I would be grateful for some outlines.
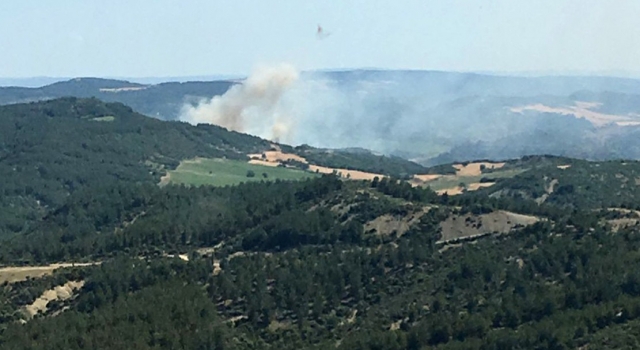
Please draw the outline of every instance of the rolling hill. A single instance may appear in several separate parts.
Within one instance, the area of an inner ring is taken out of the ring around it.
[[[427,166],[479,159],[508,159],[531,155],[546,154],[594,160],[627,159],[640,159],[640,150],[633,141],[640,135],[640,80],[602,77],[517,77],[433,71],[353,70],[355,71],[303,72],[300,79],[301,92],[294,89],[285,99],[295,101],[297,118],[290,142],[296,145],[309,144],[318,148],[361,148],[388,155],[394,155],[413,160]],[[201,100],[224,94],[235,82],[229,81],[141,84],[115,80],[91,78],[77,78],[36,88],[0,87],[0,105],[70,96],[81,97],[95,97],[108,102],[122,102],[142,114],[164,120],[177,120],[184,105],[195,105]]]
[[[75,350],[88,347],[169,348],[183,345],[243,349],[278,347],[283,349],[320,348],[356,349],[485,348],[571,348],[604,343],[606,348],[618,349],[604,339],[636,327],[639,317],[638,275],[624,267],[638,262],[637,227],[620,228],[615,235],[610,230],[611,213],[592,210],[590,202],[565,211],[565,202],[550,199],[537,204],[536,198],[482,195],[482,191],[446,197],[390,179],[370,182],[342,181],[331,174],[316,179],[294,182],[248,183],[231,187],[158,186],[127,181],[75,193],[31,230],[5,242],[0,249],[0,261],[6,264],[48,264],[55,261],[87,261],[74,267],[68,264],[35,279],[15,279],[1,290],[0,345],[17,349],[65,346]],[[568,186],[590,181],[585,169],[599,166],[614,174],[628,166],[621,163],[595,163],[552,157],[533,157],[505,162],[501,169],[485,169],[487,177],[503,168],[524,169],[524,173],[493,186],[515,186],[515,181],[536,173],[571,174],[562,180]],[[607,188],[596,186],[595,196],[616,197]],[[625,342],[638,341],[634,332],[626,334]]]
[[[233,160],[247,162],[250,154],[259,154],[279,146],[253,136],[237,133],[212,125],[193,126],[183,122],[167,122],[144,116],[119,103],[107,103],[94,99],[64,98],[26,104],[17,104],[0,107],[0,170],[3,180],[0,184],[0,204],[1,212],[0,229],[2,233],[23,231],[50,211],[62,205],[70,194],[83,189],[110,185],[115,182],[134,182],[157,184],[168,171],[176,168],[184,161],[196,158],[227,159],[227,168],[233,168]],[[379,164],[375,169],[384,174],[394,174],[403,167],[418,173],[423,167],[405,160],[372,155],[360,162],[358,154],[347,154],[342,159],[347,162],[351,159],[356,169],[368,170],[370,164]],[[286,168],[257,170],[262,167],[247,164],[241,177],[235,170],[234,181],[220,184],[229,184],[251,179],[246,177],[247,170],[253,169],[259,179],[265,180],[263,173],[272,174],[270,179],[307,177],[305,173]],[[320,158],[311,164],[326,165]],[[212,173],[205,173],[203,178],[212,178]],[[202,183],[202,177],[193,184]]]
[[[319,134],[310,144],[322,146],[323,139],[332,144],[340,144],[348,136],[352,146],[358,146],[389,154],[396,154],[426,165],[434,165],[479,159],[510,159],[529,155],[548,154],[595,160],[622,159],[640,159],[638,148],[628,143],[639,135],[640,107],[636,102],[640,94],[640,82],[635,79],[592,77],[515,77],[449,72],[411,71],[364,71],[330,72],[309,76],[310,80],[324,83],[338,96],[331,99],[337,107],[332,106],[310,110],[311,117],[306,117],[305,122],[310,122]],[[313,121],[320,117],[333,128],[322,133],[322,125]],[[336,112],[327,114],[327,107]],[[306,135],[304,128],[299,133]]]
[[[162,121],[144,116],[119,103],[105,103],[95,99],[66,98],[0,107],[0,194],[2,238],[0,260],[0,347],[10,349],[173,349],[177,348],[260,349],[560,349],[592,347],[617,350],[640,342],[636,329],[640,321],[640,274],[632,268],[640,262],[639,163],[635,161],[592,161],[542,155],[499,161],[456,162],[427,169],[399,158],[383,157],[362,149],[331,150],[280,145],[214,126]],[[382,174],[359,181],[347,181],[348,167],[379,170]],[[238,181],[256,167],[266,170],[268,181]],[[433,192],[436,185],[462,187],[458,195]],[[184,175],[178,183],[159,181],[168,174]]]
[[[230,81],[194,82],[171,82],[155,84],[140,84],[120,80],[93,78],[76,78],[66,81],[62,81],[36,88],[22,87],[0,87],[0,104],[12,104],[52,99],[64,97],[72,97],[85,98],[94,97],[106,102],[118,102],[126,104],[139,113],[165,120],[176,120],[184,103],[194,103],[202,99],[223,94],[234,84]]]

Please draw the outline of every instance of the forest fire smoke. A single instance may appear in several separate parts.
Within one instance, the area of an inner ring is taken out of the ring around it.
[[[249,133],[276,141],[286,138],[292,130],[291,112],[282,103],[283,96],[299,78],[298,72],[293,66],[285,64],[271,67],[259,67],[246,80],[230,89],[223,96],[216,96],[195,106],[184,105],[180,119],[194,124],[205,123],[218,125],[234,131]]]
[[[444,102],[457,98],[459,86],[464,86],[460,80],[445,81],[427,72],[409,76],[407,72],[363,71],[330,72],[312,71],[300,72],[290,64],[259,67],[245,80],[229,89],[225,94],[204,100],[196,104],[187,104],[183,107],[180,120],[195,124],[203,123],[219,125],[228,129],[295,146],[305,144],[322,148],[344,148],[359,147],[382,153],[420,154],[415,149],[438,149],[479,139],[490,139],[495,132],[495,123],[477,122],[476,105],[465,108],[449,109]]]

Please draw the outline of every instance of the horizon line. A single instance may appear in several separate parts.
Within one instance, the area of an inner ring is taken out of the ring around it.
[[[320,72],[324,73],[358,71],[411,72],[433,72],[467,74],[474,74],[490,76],[507,77],[537,78],[554,77],[589,77],[608,78],[631,79],[635,80],[640,79],[640,71],[636,72],[623,70],[598,70],[594,71],[577,69],[573,70],[531,70],[509,71],[485,70],[452,70],[430,69],[403,69],[372,67],[360,67],[356,68],[324,68],[304,70],[299,71],[302,73],[309,73]],[[164,82],[216,81],[233,80],[245,78],[250,74],[214,74],[208,74],[173,75],[159,76],[121,76],[117,75],[111,76],[107,75],[103,76],[96,75],[92,76],[87,75],[83,76],[60,76],[40,75],[21,77],[10,77],[0,76],[0,80],[13,81],[19,82],[20,81],[27,82],[31,80],[50,80],[54,81],[40,86],[45,86],[53,83],[75,79],[89,78],[119,80],[132,82],[148,80],[146,81],[154,81],[147,84],[156,84]],[[3,85],[0,86],[8,87],[10,85]]]

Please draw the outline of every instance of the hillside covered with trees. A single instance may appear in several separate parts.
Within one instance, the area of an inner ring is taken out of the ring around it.
[[[44,215],[48,210],[61,206],[68,195],[80,189],[105,186],[113,182],[158,182],[165,168],[175,168],[182,159],[197,157],[212,157],[238,159],[246,159],[246,153],[262,151],[269,148],[269,143],[256,137],[230,132],[219,127],[203,125],[197,128],[184,123],[168,123],[146,117],[136,113],[122,104],[107,104],[95,99],[66,98],[31,104],[20,104],[0,107],[0,172],[3,180],[0,184],[0,233],[19,232]]]
[[[628,349],[640,345],[640,275],[636,270],[640,258],[638,162],[593,162],[540,155],[506,162],[503,169],[521,169],[514,177],[492,179],[493,169],[484,169],[482,176],[496,183],[492,186],[458,195],[438,195],[428,187],[413,187],[403,179],[387,177],[364,181],[346,180],[330,174],[299,181],[255,181],[227,187],[157,185],[163,170],[195,156],[239,159],[272,147],[268,142],[215,127],[163,122],[138,115],[122,104],[105,104],[94,99],[66,99],[0,108],[0,170],[3,175],[1,223],[6,230],[0,245],[0,279],[0,347],[10,349],[578,349]],[[85,264],[60,268],[41,277],[6,275],[12,269],[72,262]],[[448,166],[442,166],[428,171],[448,172]],[[345,161],[332,154],[325,161]],[[369,165],[386,161],[364,158]],[[71,281],[78,288],[61,288]]]
[[[197,103],[201,100],[224,94],[235,83],[228,81],[187,82],[182,83],[176,82],[170,82],[148,85],[119,80],[94,78],[77,78],[66,81],[57,82],[52,84],[34,88],[18,87],[0,87],[0,105],[21,103],[54,99],[66,97],[89,98],[97,98],[106,102],[119,102],[127,105],[139,113],[163,120],[177,120],[185,103]]]
[[[194,126],[181,122],[166,122],[144,116],[119,103],[105,103],[96,99],[65,98],[34,103],[9,105],[0,107],[0,172],[3,180],[0,185],[0,235],[26,231],[34,223],[51,211],[61,206],[69,195],[84,188],[108,187],[113,183],[141,183],[156,184],[167,171],[175,168],[184,160],[200,157],[217,159],[248,160],[247,154],[261,153],[273,147],[272,143],[253,136],[230,131],[214,125],[202,125]],[[382,165],[375,168],[384,174],[395,174],[398,164],[412,166],[415,172],[422,167],[403,159],[390,163],[386,161],[387,157],[372,155],[367,159]],[[368,163],[359,160],[360,155],[350,155],[357,168],[366,170]],[[313,164],[325,165],[322,159]]]

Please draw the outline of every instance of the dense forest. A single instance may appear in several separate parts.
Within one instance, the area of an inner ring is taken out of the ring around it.
[[[495,170],[485,169],[482,176],[496,182],[493,186],[456,195],[438,195],[428,187],[413,187],[401,177],[418,169],[400,167],[395,175],[361,182],[328,175],[300,181],[262,181],[224,187],[157,185],[163,170],[195,156],[245,159],[247,154],[272,147],[267,141],[217,128],[162,122],[144,117],[119,104],[104,104],[96,100],[67,99],[0,108],[0,169],[3,175],[0,223],[5,231],[0,249],[0,265],[9,268],[74,262],[78,265],[58,268],[49,274],[5,281],[0,289],[0,347],[8,349],[602,349],[628,349],[640,346],[640,275],[635,268],[640,261],[638,177],[640,162],[594,162],[546,156],[529,157],[506,162],[504,169],[522,169],[511,178],[493,178]],[[485,226],[496,227],[499,213],[530,218],[530,223],[474,235]],[[42,299],[70,281],[79,286],[64,298]],[[443,239],[452,226],[469,230],[456,239]],[[427,172],[450,172],[451,166],[443,166]],[[30,305],[45,304],[31,315]],[[365,155],[362,163],[378,166]],[[341,161],[332,153],[325,161]]]
[[[110,183],[142,183],[157,184],[168,169],[174,169],[183,160],[198,157],[247,160],[247,154],[259,153],[271,149],[272,144],[256,137],[230,131],[214,125],[202,125],[194,126],[181,122],[165,122],[146,117],[119,103],[105,103],[95,99],[65,98],[35,103],[0,106],[0,175],[3,180],[0,184],[0,236],[26,231],[49,211],[61,206],[69,195],[83,188],[103,187]],[[369,160],[384,166],[375,168],[383,174],[394,174],[398,164],[411,164],[420,167],[408,161],[386,163],[387,157],[371,156],[356,169],[365,171]],[[313,164],[326,165],[322,161]]]
[[[343,150],[330,150],[316,149],[303,145],[294,148],[293,151],[306,159],[311,163],[329,167],[364,171],[379,174],[390,175],[399,178],[407,178],[414,174],[426,173],[428,169],[418,164],[396,156],[381,156],[365,151],[355,152],[347,149]]]
[[[0,173],[3,180],[0,184],[0,234],[22,231],[52,208],[62,205],[68,195],[84,187],[92,188],[110,182],[158,182],[165,168],[175,168],[182,159],[197,157],[221,157],[245,159],[247,153],[268,149],[269,143],[258,138],[228,131],[216,126],[203,125],[196,128],[184,123],[175,122],[169,123],[152,119],[133,112],[130,108],[120,104],[106,104],[95,99],[67,98],[38,103],[12,105],[0,107]]]

